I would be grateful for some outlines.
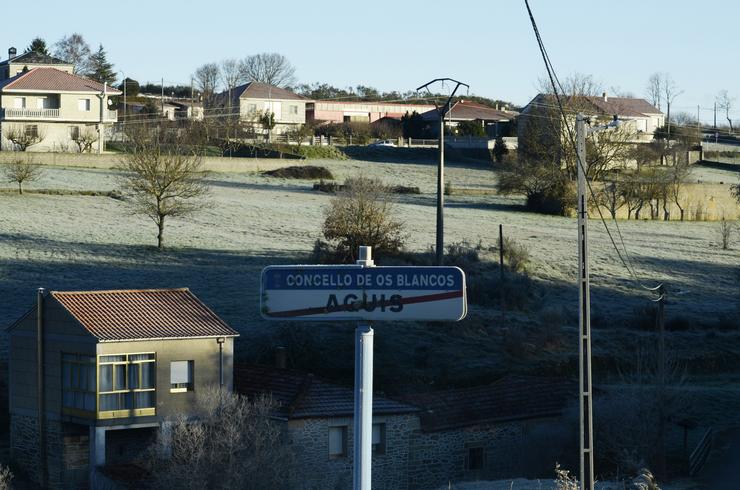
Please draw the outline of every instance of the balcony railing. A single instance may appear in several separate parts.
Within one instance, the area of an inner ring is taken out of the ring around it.
[[[60,109],[38,109],[16,108],[8,108],[2,110],[3,118],[8,119],[54,119],[60,117]]]

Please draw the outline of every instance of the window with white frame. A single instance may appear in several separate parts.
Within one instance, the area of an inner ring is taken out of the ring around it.
[[[74,140],[78,140],[80,136],[80,130],[79,126],[69,126],[69,129],[70,139]]]
[[[25,133],[26,137],[30,139],[34,139],[38,138],[39,135],[38,130],[38,126],[36,125],[25,125],[24,128]]]
[[[91,111],[91,99],[87,98],[80,98],[82,99],[78,99],[78,110],[83,112],[87,112]]]
[[[335,426],[333,427],[329,427],[329,431],[328,435],[329,439],[329,458],[332,459],[347,457],[347,434],[348,426]]]
[[[15,97],[14,100],[14,108],[19,109],[25,109],[26,107],[26,97]]]
[[[247,104],[246,106],[246,110],[247,114],[252,114],[256,113],[257,109],[257,105],[255,104]]]
[[[172,361],[170,364],[170,384],[171,382],[170,392],[176,393],[181,392],[193,391],[194,387],[193,378],[193,367],[194,361],[190,360],[183,361]]]
[[[291,105],[290,104],[289,109],[290,114],[295,115],[299,114],[298,113],[298,106],[296,105]]]

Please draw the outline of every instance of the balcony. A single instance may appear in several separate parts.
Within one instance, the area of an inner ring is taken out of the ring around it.
[[[29,119],[58,119],[60,116],[60,108],[50,109],[38,109],[16,108],[8,108],[0,110],[0,118],[7,120],[11,120],[16,119],[20,120]]]

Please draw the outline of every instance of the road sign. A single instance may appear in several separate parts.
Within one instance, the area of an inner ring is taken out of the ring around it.
[[[270,320],[294,320],[335,321],[339,320],[386,321],[440,320],[458,321],[465,317],[467,311],[465,277],[464,272],[456,267],[364,267],[355,265],[337,266],[307,265],[297,266],[270,266],[263,269],[261,281],[261,311],[264,318]]]

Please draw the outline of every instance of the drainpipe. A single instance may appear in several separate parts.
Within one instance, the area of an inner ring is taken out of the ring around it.
[[[47,453],[45,418],[45,399],[44,370],[43,326],[44,320],[43,316],[44,296],[45,292],[44,288],[38,288],[37,293],[37,388],[38,410],[39,450],[39,461],[40,483],[41,487],[47,487],[48,476],[47,463]]]
[[[219,385],[222,390],[224,386],[224,360],[223,347],[225,340],[222,336],[221,338],[217,338],[217,342],[219,346]]]

